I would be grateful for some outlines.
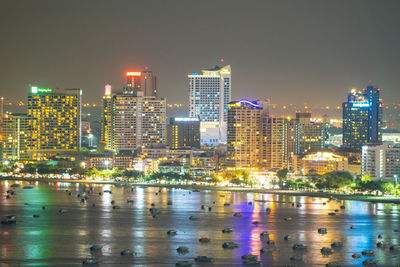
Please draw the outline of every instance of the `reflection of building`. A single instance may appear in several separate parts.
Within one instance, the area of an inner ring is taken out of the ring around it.
[[[2,125],[3,133],[2,156],[4,160],[14,161],[21,160],[28,160],[27,149],[27,134],[28,118],[27,114],[5,114],[3,120]]]
[[[111,86],[106,85],[105,95],[103,99],[102,126],[102,142],[107,150],[117,151],[124,150],[135,150],[142,147],[147,147],[165,143],[166,119],[166,100],[163,98],[158,98],[154,96],[144,96],[140,83],[141,72],[127,72],[128,85],[133,87],[124,87],[122,92],[111,94]]]
[[[322,175],[329,172],[336,171],[348,171],[348,163],[347,158],[334,154],[330,152],[318,152],[313,154],[309,154],[304,156],[297,155],[294,157],[293,164],[295,172],[302,174],[314,173]]]
[[[370,175],[377,179],[398,179],[400,176],[400,146],[395,145],[391,145],[387,143],[380,144],[369,144],[362,147],[361,171],[362,175]]]
[[[262,138],[262,122],[261,117],[262,111],[262,107],[255,102],[251,102],[246,100],[242,100],[228,103],[227,143],[227,158],[228,166],[234,168],[259,168],[261,164],[262,149],[261,144]]]
[[[77,152],[80,150],[81,124],[81,99],[82,89],[56,89],[32,87],[31,88],[28,98],[28,152],[32,158],[37,159],[61,152]]]
[[[343,145],[346,147],[360,149],[364,145],[370,142],[378,143],[382,141],[382,109],[379,97],[380,95],[380,89],[372,86],[368,86],[360,92],[356,92],[355,90],[348,94],[348,101],[343,103]]]
[[[167,133],[166,137],[167,141],[167,145],[172,149],[179,149],[187,147],[200,148],[200,122],[198,118],[181,118],[173,117],[169,119],[169,123],[167,126]]]
[[[189,81],[189,93],[190,117],[195,118],[200,118],[201,124],[201,144],[214,145],[220,142],[226,142],[227,105],[231,100],[231,67],[229,65],[223,67],[215,66],[215,68],[202,70],[202,74],[194,73],[188,75]]]

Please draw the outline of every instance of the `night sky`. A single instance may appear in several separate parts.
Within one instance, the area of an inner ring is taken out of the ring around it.
[[[400,96],[400,1],[331,0],[299,1],[250,1],[244,0],[184,1],[84,0],[46,1],[0,0],[0,94],[10,100],[26,100],[28,85],[33,84],[41,87],[84,88],[84,102],[99,102],[106,83],[111,83],[115,89],[121,87],[124,81],[123,72],[128,69],[143,68],[147,66],[157,74],[159,81],[159,94],[167,98],[168,103],[188,103],[188,89],[187,74],[211,67],[218,63],[218,58],[224,58],[226,63],[232,65],[232,100],[244,97],[251,99],[271,97],[273,104],[304,104],[337,105],[344,101],[347,93],[353,87],[361,88],[371,80],[382,89],[385,103],[398,103]]]

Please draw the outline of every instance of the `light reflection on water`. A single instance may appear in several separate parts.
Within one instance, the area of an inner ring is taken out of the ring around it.
[[[65,183],[39,184],[33,189],[21,189],[27,182],[21,182],[21,188],[12,188],[18,193],[10,199],[5,198],[6,192],[14,182],[2,181],[0,188],[0,215],[15,214],[18,221],[16,225],[0,225],[0,262],[10,266],[20,263],[30,266],[47,266],[64,264],[68,266],[80,266],[82,259],[94,256],[105,265],[116,264],[163,265],[170,266],[181,260],[190,260],[199,255],[213,257],[216,264],[226,265],[242,263],[241,256],[245,254],[260,254],[260,249],[266,246],[267,238],[260,238],[260,233],[264,231],[270,232],[270,239],[274,240],[277,248],[275,252],[262,254],[260,258],[265,266],[276,264],[291,264],[289,256],[302,255],[305,262],[296,265],[324,264],[335,261],[348,265],[359,265],[367,257],[357,260],[352,259],[351,255],[367,249],[376,249],[376,257],[381,265],[393,265],[399,262],[399,252],[390,252],[388,248],[376,248],[376,243],[383,240],[390,244],[399,244],[400,233],[393,231],[399,227],[398,205],[352,201],[340,201],[309,197],[277,195],[241,192],[218,192],[207,190],[199,192],[192,192],[188,190],[153,187],[136,187],[132,190],[127,187],[117,187],[109,185],[84,185]],[[329,247],[333,241],[343,242],[344,248],[335,249],[333,254],[327,257],[321,256],[320,249],[325,246]],[[85,188],[93,187],[93,193],[87,193],[89,199],[82,204],[77,195]],[[233,241],[240,244],[240,248],[232,250],[222,249],[222,242]],[[88,248],[94,244],[103,246],[102,255],[92,255]],[[308,246],[307,252],[292,251],[292,245],[300,242]],[[124,249],[131,249],[137,253],[134,257],[122,257],[118,254]],[[162,212],[154,219],[149,212],[152,203]],[[175,249],[180,246],[189,246],[189,254],[179,255]],[[200,237],[211,237],[211,242],[207,244],[197,242]],[[177,236],[169,236],[165,233],[170,229],[178,230]],[[321,227],[325,227],[329,230],[325,236],[316,231]],[[233,229],[233,233],[225,234],[220,231],[227,226]],[[234,212],[243,212],[243,217],[233,217]],[[340,209],[336,216],[328,216],[335,209]],[[284,235],[292,235],[292,240],[288,241],[284,240]],[[191,215],[199,216],[199,220],[188,220]],[[113,209],[112,199],[121,209]],[[58,214],[59,209],[69,210],[64,214]],[[264,210],[271,207],[271,213],[267,215]],[[112,190],[112,194],[106,193],[98,194],[106,190]],[[301,207],[292,206],[293,203],[302,203]],[[40,218],[33,218],[32,214],[40,214]],[[285,221],[284,217],[292,217],[292,221]],[[341,210],[339,205],[345,205],[347,209]],[[127,203],[127,199],[133,199],[134,203]],[[172,200],[173,205],[168,205],[168,200]],[[46,206],[46,210],[42,210],[41,206]],[[208,211],[208,206],[212,207],[212,211]],[[378,239],[379,233],[384,238]],[[70,197],[66,189],[71,191]],[[256,220],[260,224],[252,224]],[[207,207],[201,210],[203,204]],[[350,229],[353,224],[356,229]],[[230,206],[223,205],[230,202]]]

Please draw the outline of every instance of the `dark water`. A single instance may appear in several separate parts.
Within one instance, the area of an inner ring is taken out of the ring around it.
[[[16,214],[17,225],[0,225],[0,266],[14,266],[18,264],[25,266],[82,266],[82,259],[95,257],[102,266],[118,265],[123,266],[174,266],[177,261],[186,260],[194,262],[193,258],[199,255],[204,255],[214,258],[213,263],[222,266],[242,265],[241,256],[245,254],[258,254],[263,266],[292,264],[298,266],[321,266],[330,262],[338,262],[344,265],[361,265],[365,259],[377,259],[380,265],[389,266],[400,263],[400,252],[376,247],[377,241],[384,241],[391,245],[400,243],[400,233],[393,230],[400,229],[398,205],[384,204],[374,204],[356,201],[329,201],[323,198],[299,197],[280,195],[208,191],[192,192],[190,190],[162,188],[158,194],[159,188],[153,187],[144,188],[136,187],[132,193],[130,188],[93,185],[94,189],[85,203],[81,203],[77,195],[85,185],[56,183],[52,184],[35,184],[33,189],[14,188],[16,195],[6,200],[6,192],[14,182],[2,181],[0,187],[0,216]],[[266,239],[259,237],[262,231],[270,231],[270,239],[275,240],[276,250],[271,253],[260,253],[260,249],[265,246]],[[329,247],[333,241],[343,242],[343,248],[334,249],[332,255],[324,256],[319,252],[322,247]],[[352,253],[360,253],[364,250],[376,250],[375,257],[352,258]],[[92,255],[88,248],[94,244],[103,246],[102,255]],[[222,244],[227,241],[239,242],[240,247],[232,250],[222,248]],[[292,246],[298,242],[308,246],[305,252],[292,251]],[[152,202],[162,213],[154,219],[149,212]],[[120,252],[128,248],[135,252],[136,256],[120,256]],[[175,250],[180,246],[189,247],[189,253],[181,255]],[[290,257],[294,255],[301,255],[304,262],[291,262]],[[345,205],[346,209],[340,210],[336,216],[328,216],[335,209],[339,209],[340,205]],[[318,234],[317,229],[325,226],[329,232],[325,235]],[[197,240],[202,237],[211,237],[211,242],[203,244]],[[177,235],[169,237],[166,233],[170,228],[178,231]],[[233,233],[222,233],[221,230],[227,227],[233,228]],[[213,207],[211,212],[201,209],[202,204]],[[292,207],[292,201],[304,203],[301,207]],[[107,189],[112,190],[112,194],[105,193],[101,196],[97,193]],[[234,211],[243,213],[243,217],[233,217]],[[121,209],[112,209],[112,199]],[[193,215],[199,216],[199,220],[193,221],[188,218]],[[292,235],[292,240],[284,241],[284,235]],[[271,215],[264,212],[267,206],[272,209]],[[58,209],[68,210],[63,214],[59,214]],[[135,203],[126,203],[128,198],[133,199]],[[284,217],[292,217],[292,221],[285,221]],[[73,191],[71,196],[66,193],[66,189]],[[266,200],[274,202],[258,202],[254,200]],[[33,218],[33,214],[40,214],[40,218]],[[172,200],[174,205],[167,205],[168,200]],[[254,225],[252,221],[259,221],[259,225]],[[42,210],[41,206],[46,206],[46,210]],[[349,229],[352,224],[356,229]],[[378,239],[379,233],[384,238]],[[223,206],[227,202],[231,206]]]

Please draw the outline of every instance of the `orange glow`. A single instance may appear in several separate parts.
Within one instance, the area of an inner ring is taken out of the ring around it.
[[[108,83],[105,87],[105,96],[110,96],[111,94],[111,85],[109,84]]]
[[[142,73],[139,71],[128,71],[127,73],[126,71],[126,75],[127,77],[131,76],[140,77]]]

